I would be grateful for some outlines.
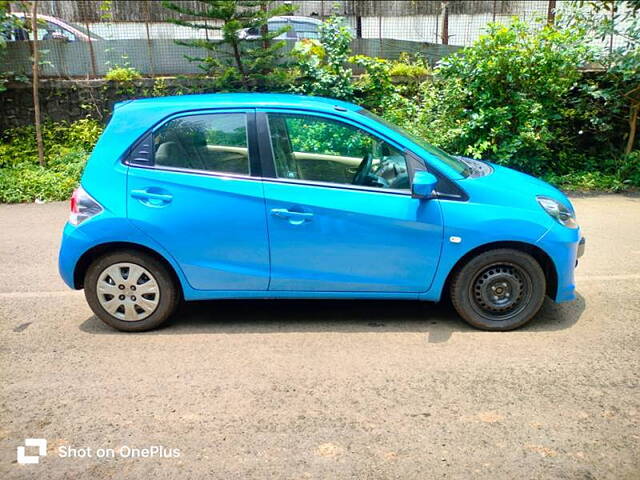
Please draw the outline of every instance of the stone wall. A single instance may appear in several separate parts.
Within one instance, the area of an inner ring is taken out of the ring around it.
[[[203,93],[213,91],[203,80],[188,78],[163,78],[159,79],[144,79],[129,83],[116,83],[103,80],[42,80],[40,90],[40,98],[43,121],[73,121],[90,116],[106,124],[114,103],[133,98],[190,93]],[[0,131],[19,126],[32,125],[34,121],[34,112],[31,83],[10,82],[6,91],[0,93]]]

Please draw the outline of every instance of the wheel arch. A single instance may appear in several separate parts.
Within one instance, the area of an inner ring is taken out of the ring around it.
[[[136,250],[152,256],[166,267],[179,291],[181,299],[184,295],[181,281],[173,265],[161,254],[155,250],[146,246],[140,244],[129,242],[110,242],[101,244],[95,246],[83,253],[76,263],[73,279],[75,289],[82,289],[87,270],[93,261],[97,258],[108,253],[124,250]]]
[[[485,244],[476,247],[468,252],[459,259],[449,273],[443,287],[443,292],[449,292],[449,288],[453,279],[459,270],[473,258],[480,254],[493,250],[503,248],[508,248],[520,251],[531,255],[538,263],[541,267],[544,273],[546,281],[546,293],[550,298],[555,299],[557,294],[558,282],[558,274],[554,263],[549,255],[539,247],[530,243],[515,241],[499,241]]]

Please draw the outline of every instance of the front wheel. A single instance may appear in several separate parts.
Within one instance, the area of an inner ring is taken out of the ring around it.
[[[451,285],[450,294],[454,307],[463,319],[475,327],[486,330],[499,331],[511,330],[520,327],[532,319],[543,305],[546,289],[546,281],[544,273],[538,262],[531,256],[521,251],[510,249],[496,249],[481,254],[472,259],[457,272]]]
[[[177,307],[179,300],[178,290],[169,271],[162,263],[152,256],[136,250],[124,250],[103,255],[92,262],[86,273],[84,282],[85,296],[89,305],[98,318],[110,326],[122,331],[143,331],[156,328],[167,320]]]

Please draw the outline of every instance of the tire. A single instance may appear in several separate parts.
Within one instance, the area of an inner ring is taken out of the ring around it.
[[[124,250],[106,254],[96,259],[90,264],[84,279],[84,290],[86,299],[94,314],[108,325],[120,331],[135,332],[147,331],[156,328],[165,322],[173,313],[177,307],[181,298],[179,288],[166,266],[151,255],[135,250]]]
[[[450,295],[453,306],[462,318],[471,325],[480,329],[492,331],[506,331],[515,329],[529,322],[539,311],[544,301],[546,289],[546,279],[540,264],[529,254],[514,249],[496,249],[479,254],[463,266],[454,276],[450,289]]]

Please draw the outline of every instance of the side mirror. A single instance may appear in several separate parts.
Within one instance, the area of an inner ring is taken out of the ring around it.
[[[412,184],[411,186],[412,198],[428,199],[433,197],[433,190],[435,189],[437,182],[437,178],[431,173],[424,171],[418,171],[414,173]]]

